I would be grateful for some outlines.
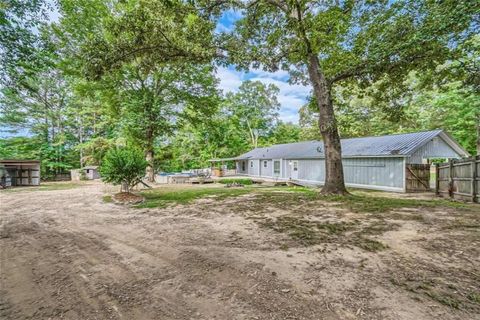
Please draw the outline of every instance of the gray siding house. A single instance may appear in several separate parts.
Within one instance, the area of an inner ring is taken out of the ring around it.
[[[406,169],[408,164],[426,164],[429,159],[446,158],[460,158],[470,156],[452,137],[442,130],[370,137],[341,139],[344,172],[346,185],[352,187],[401,192],[406,192]],[[325,159],[323,141],[307,141],[303,142],[275,145],[269,147],[257,148],[234,158],[224,159],[236,161],[236,174],[283,180],[294,180],[322,184],[325,178]]]

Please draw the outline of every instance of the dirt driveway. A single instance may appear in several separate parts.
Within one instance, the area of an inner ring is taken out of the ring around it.
[[[384,214],[356,212],[331,202],[298,198],[296,194],[277,194],[260,199],[254,193],[220,200],[210,198],[198,200],[193,204],[161,209],[128,208],[102,201],[106,188],[102,183],[90,183],[74,188],[62,190],[0,192],[1,254],[0,319],[364,319],[480,319],[480,210],[449,207],[399,208]]]

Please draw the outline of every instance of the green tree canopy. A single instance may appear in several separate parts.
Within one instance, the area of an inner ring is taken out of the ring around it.
[[[141,150],[130,147],[126,147],[122,148],[116,148],[109,150],[106,154],[100,167],[100,171],[102,179],[115,185],[121,185],[124,192],[129,192],[138,182],[144,176],[147,163]]]
[[[408,0],[387,2],[383,1],[329,1],[325,2],[298,0],[287,1],[273,0],[254,0],[244,3],[244,17],[237,22],[235,30],[230,35],[223,35],[229,54],[230,61],[246,68],[252,66],[274,71],[281,68],[289,71],[294,82],[307,80],[312,84],[315,101],[318,109],[320,130],[325,144],[326,154],[326,175],[323,193],[345,193],[340,143],[333,103],[332,91],[338,82],[351,82],[365,87],[382,79],[384,86],[399,88],[411,70],[418,69],[428,73],[447,61],[456,58],[460,55],[459,45],[472,38],[476,31],[480,5],[473,1],[420,1]]]

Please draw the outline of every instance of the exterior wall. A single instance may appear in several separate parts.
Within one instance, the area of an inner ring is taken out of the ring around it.
[[[281,164],[281,178],[289,179],[289,171],[288,160],[284,159],[282,159]]]
[[[399,189],[391,191],[403,191],[404,171],[403,158],[348,158],[343,160],[345,183],[350,186],[357,187],[365,187],[367,186],[390,189]],[[300,159],[298,169],[298,180],[302,180],[318,182],[324,182],[325,178],[325,159]],[[292,178],[292,167],[290,163],[293,159],[286,160],[286,178]]]
[[[453,149],[440,137],[436,137],[430,141],[426,144],[420,148],[407,159],[407,163],[423,164],[422,159],[435,158],[461,158],[461,156]]]
[[[317,159],[315,160],[299,160],[298,169],[298,179],[303,180],[319,181],[323,182],[325,179],[325,159]],[[291,175],[292,166],[290,165],[288,167]]]
[[[375,189],[390,191],[404,191],[404,176],[405,172],[404,167],[404,158],[352,158],[343,159],[345,182],[347,186],[353,187]],[[323,183],[325,179],[325,159],[283,159],[281,162],[281,173],[279,178],[284,179],[291,179],[292,170],[291,161],[298,161],[298,180]],[[248,174],[254,176],[259,176],[258,171],[259,160],[249,160],[249,170]],[[273,173],[273,161],[269,162]],[[254,167],[250,168],[250,161],[253,161]]]
[[[255,176],[259,176],[260,172],[259,171],[259,166],[260,162],[258,159],[254,159],[252,160],[248,160],[248,174],[251,175]]]
[[[272,160],[261,160],[260,163],[260,176],[269,177],[273,177],[273,164]],[[266,163],[266,167],[265,165]]]
[[[236,161],[236,167],[237,173],[242,174],[248,174],[248,166],[249,164],[247,160],[239,160],[241,161]],[[245,170],[242,170],[242,163],[246,164],[245,165]]]
[[[84,169],[85,174],[87,179],[90,180],[99,179],[100,177],[100,176],[97,169]]]
[[[356,158],[354,159],[344,159],[343,161],[345,180],[346,184],[350,186],[366,186],[389,189],[391,188],[400,190],[397,191],[403,191],[404,185],[404,162],[403,158]]]

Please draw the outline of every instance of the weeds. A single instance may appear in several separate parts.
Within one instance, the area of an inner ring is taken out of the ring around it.
[[[388,246],[376,240],[360,237],[352,244],[363,249],[370,252],[376,252],[384,250],[388,248]]]
[[[200,187],[196,188],[191,188],[178,191],[174,191],[163,189],[157,189],[141,192],[145,199],[143,203],[136,206],[138,208],[144,208],[165,207],[172,204],[187,204],[197,199],[214,196],[218,200],[224,199],[230,197],[234,197],[252,192],[252,189],[248,188],[237,189],[233,188],[203,188]]]
[[[247,185],[251,185],[253,184],[253,180],[248,178],[237,178],[235,179],[222,179],[218,180],[219,183],[224,184],[236,184]]]
[[[336,196],[326,195],[328,196],[319,195],[317,199],[325,201],[338,203],[337,206],[345,207],[354,212],[381,213],[387,212],[394,209],[407,208],[413,208],[426,207],[424,208],[441,207],[469,208],[468,204],[440,199],[430,200],[425,200],[411,199],[374,196],[371,193],[365,194],[361,193],[354,194],[347,196]]]
[[[38,186],[13,187],[3,190],[3,192],[9,192],[32,191],[47,191],[64,190],[73,189],[79,187],[83,185],[81,182],[66,182],[68,183],[62,182],[45,182],[47,183],[42,183]]]
[[[104,203],[113,203],[113,199],[112,196],[108,195],[104,196],[103,195],[102,199]]]

